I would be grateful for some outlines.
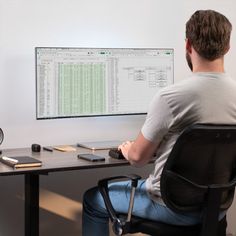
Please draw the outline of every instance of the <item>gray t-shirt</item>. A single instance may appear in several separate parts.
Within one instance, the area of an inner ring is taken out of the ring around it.
[[[160,178],[163,167],[173,146],[181,131],[189,125],[196,123],[225,123],[229,124],[236,123],[236,81],[235,81],[224,73],[205,73],[193,73],[191,77],[173,85],[160,90],[155,96],[150,105],[146,120],[141,131],[144,137],[149,141],[156,142],[161,141],[160,145],[157,152],[157,158],[154,170],[150,175],[146,182],[146,187],[152,199],[160,202]]]

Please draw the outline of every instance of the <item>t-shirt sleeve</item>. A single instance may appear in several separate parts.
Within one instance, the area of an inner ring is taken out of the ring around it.
[[[163,138],[168,132],[173,116],[168,104],[167,103],[160,93],[157,93],[150,104],[147,116],[141,131],[144,137],[148,140],[155,143],[161,141]]]

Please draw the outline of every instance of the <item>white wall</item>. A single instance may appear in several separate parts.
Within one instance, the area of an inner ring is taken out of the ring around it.
[[[203,1],[191,0],[174,1],[170,0],[59,0],[0,0],[0,126],[6,135],[1,148],[26,147],[34,143],[39,143],[43,145],[62,144],[75,144],[78,140],[103,139],[131,139],[136,136],[144,120],[144,116],[134,117],[110,117],[50,120],[39,121],[35,119],[35,72],[34,47],[39,46],[96,47],[173,47],[175,51],[175,81],[181,80],[190,74],[185,62],[184,39],[185,22],[196,9],[212,9],[217,10],[225,14],[236,27],[236,0],[207,0]],[[17,214],[22,210],[21,204],[16,204],[22,196],[22,182],[19,177],[5,177],[0,179],[0,185],[1,189],[9,187],[5,192],[4,199],[0,201],[0,209],[7,196],[15,193],[14,204]],[[226,70],[236,78],[236,70],[234,57],[236,53],[236,33],[234,29],[231,42],[231,50],[226,59]],[[58,180],[49,176],[46,181],[42,183],[42,189],[47,181],[47,188],[57,192]],[[4,222],[9,223],[9,217],[5,209],[0,211],[0,219],[5,217]],[[229,218],[229,230],[236,234],[236,227]],[[72,180],[75,174],[57,174],[58,178],[63,176]],[[4,236],[16,235],[14,231],[7,229]],[[71,188],[75,188],[76,182],[72,181]],[[0,222],[0,236],[2,228],[6,229]],[[57,235],[65,235],[58,232],[62,232],[59,227]],[[54,213],[48,218],[52,220],[55,215]],[[232,219],[236,211],[230,213]],[[24,235],[20,230],[17,235]]]
[[[135,136],[143,121],[144,117],[132,117],[77,119],[68,119],[39,121],[35,119],[35,72],[34,46],[59,46],[92,47],[173,47],[175,51],[175,80],[177,81],[185,77],[189,72],[184,59],[184,36],[185,23],[194,10],[200,8],[213,8],[226,14],[232,22],[236,22],[236,18],[233,13],[236,3],[232,0],[223,1],[218,0],[196,1],[188,0],[182,1],[134,0],[41,0],[0,0],[0,101],[1,109],[0,124],[6,136],[2,147],[14,147],[29,146],[34,142],[45,144],[75,143],[79,140],[86,140],[91,138],[92,132],[94,139],[99,139],[101,135],[105,138],[129,138]],[[232,59],[236,50],[232,42],[232,50],[227,59],[227,69],[236,76],[236,70]],[[235,41],[235,31],[232,37]]]

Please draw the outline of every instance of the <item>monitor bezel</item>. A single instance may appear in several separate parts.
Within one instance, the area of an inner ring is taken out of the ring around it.
[[[173,74],[171,83],[173,84],[174,82],[174,48],[168,47],[163,48],[159,47],[155,48],[151,47],[144,47],[140,48],[136,47],[121,47],[123,48],[115,47],[65,47],[51,46],[53,47],[47,46],[36,46],[34,52],[35,50],[35,86],[36,92],[35,90],[36,98],[36,120],[42,120],[63,119],[80,118],[99,117],[103,117],[130,116],[142,116],[147,114],[147,112],[143,112],[123,113],[117,113],[111,114],[113,113],[101,114],[96,114],[68,116],[55,116],[49,117],[51,116],[45,117],[39,117],[38,114],[38,99],[37,92],[38,94],[37,81],[37,77],[38,73],[37,68],[37,50],[42,49],[72,49],[70,50],[76,49],[80,49],[87,50],[85,49],[98,50],[130,50],[172,50],[173,58]]]

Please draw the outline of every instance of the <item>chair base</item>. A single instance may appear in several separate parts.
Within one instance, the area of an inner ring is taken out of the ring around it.
[[[130,234],[139,232],[155,236],[185,236],[201,236],[200,231],[201,233],[201,225],[185,226],[179,226],[171,225],[159,222],[147,220],[145,220],[141,218],[133,217],[130,229]],[[227,224],[226,217],[224,217],[218,224],[218,234],[213,236],[226,236],[226,230]]]

